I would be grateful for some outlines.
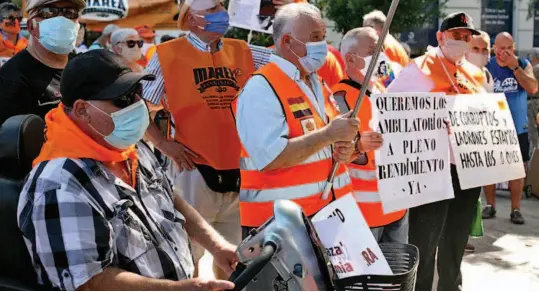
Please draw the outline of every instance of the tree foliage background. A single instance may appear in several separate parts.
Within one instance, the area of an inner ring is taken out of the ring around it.
[[[362,26],[362,19],[364,15],[375,9],[377,9],[387,13],[391,4],[391,0],[310,0],[310,2],[316,5],[322,10],[325,17],[335,22],[335,27],[337,31],[344,34],[349,30],[353,28]],[[392,23],[391,32],[396,33],[405,31],[409,31],[416,28],[420,28],[431,19],[435,17],[443,16],[441,12],[448,0],[401,0],[396,14]],[[272,45],[273,41],[270,35],[262,33],[253,32],[252,44],[264,46]],[[240,39],[247,40],[249,32],[248,30],[237,28],[231,28],[226,36]],[[229,1],[225,1],[227,7]]]
[[[318,6],[324,9],[326,17],[334,21],[336,25],[336,30],[341,33],[345,33],[351,29],[362,26],[363,20],[363,16],[376,8],[387,14],[392,1],[390,0],[318,0]],[[448,0],[443,0],[438,4],[439,0],[401,0],[398,7],[391,25],[391,32],[394,33],[409,31],[421,27],[434,17],[444,16],[441,12]]]

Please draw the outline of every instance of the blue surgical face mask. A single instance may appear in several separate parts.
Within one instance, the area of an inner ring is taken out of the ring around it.
[[[309,74],[315,72],[321,68],[325,62],[328,52],[328,47],[326,41],[312,42],[304,43],[300,41],[293,37],[297,41],[305,45],[307,53],[305,57],[299,57],[295,52],[291,50],[293,54],[299,58],[299,61],[305,71]]]
[[[141,100],[129,106],[110,115],[90,103],[89,104],[93,107],[112,118],[114,124],[114,128],[113,132],[106,136],[102,134],[90,125],[97,133],[104,137],[104,140],[112,146],[121,150],[126,149],[133,145],[142,139],[149,125],[149,117],[148,110],[143,100]]]
[[[226,33],[229,27],[229,14],[225,10],[220,12],[213,13],[211,14],[207,14],[203,16],[201,15],[195,15],[205,19],[206,24],[205,27],[199,27],[207,32],[211,32],[216,33],[223,35]]]
[[[39,41],[41,45],[51,52],[60,55],[66,55],[74,50],[80,24],[74,22],[62,16],[58,16],[52,18],[46,19],[39,22]]]

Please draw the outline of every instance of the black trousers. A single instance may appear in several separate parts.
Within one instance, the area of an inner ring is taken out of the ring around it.
[[[428,291],[432,290],[436,253],[438,252],[437,268],[439,276],[438,291],[453,291],[460,290],[458,285],[462,282],[459,278],[461,264],[466,244],[468,240],[472,222],[476,212],[476,204],[480,195],[481,188],[461,190],[455,165],[451,165],[452,182],[455,198],[421,206],[410,209],[409,225],[410,223],[409,238],[410,244],[417,246],[420,252],[420,257],[416,287],[416,291]]]

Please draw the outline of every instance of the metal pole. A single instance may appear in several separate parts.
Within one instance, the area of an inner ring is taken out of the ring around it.
[[[374,71],[377,60],[382,50],[385,39],[389,31],[390,26],[400,0],[393,0],[389,9],[386,21],[383,28],[382,33],[378,40],[375,52],[374,52],[371,63],[370,63],[365,77],[363,86],[361,88],[359,95],[352,113],[352,117],[356,117],[362,103],[363,98],[365,94],[370,80]],[[337,172],[340,163],[335,163],[331,173],[327,181],[322,197],[324,200],[328,198],[330,193],[333,186],[333,182]]]

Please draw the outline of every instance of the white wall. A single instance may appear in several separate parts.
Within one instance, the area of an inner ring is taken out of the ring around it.
[[[533,47],[533,28],[534,30],[533,17],[528,20],[528,8],[529,0],[515,0],[515,4],[513,18],[514,16],[513,24],[514,28],[513,35],[515,37],[515,41],[517,45],[517,50],[527,50]]]
[[[327,28],[326,39],[330,44],[336,48],[339,48],[340,43],[342,39],[343,35],[338,32],[334,29],[335,25],[334,22],[328,19],[325,19],[326,24]]]
[[[469,14],[473,21],[473,23],[476,28],[480,28],[481,22],[481,0],[450,0],[446,3],[444,13],[449,14],[456,12],[463,11]],[[441,24],[442,19],[440,19]],[[520,1],[516,0],[514,1]]]

